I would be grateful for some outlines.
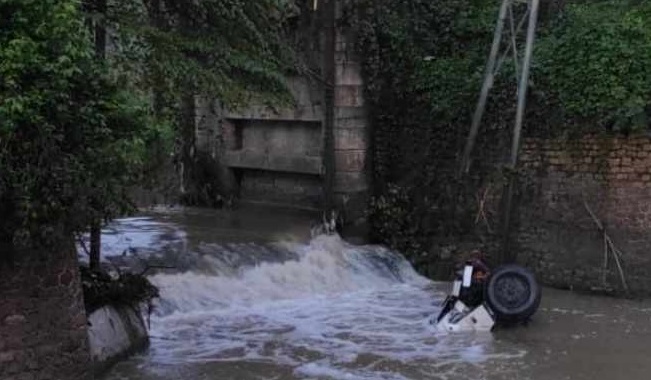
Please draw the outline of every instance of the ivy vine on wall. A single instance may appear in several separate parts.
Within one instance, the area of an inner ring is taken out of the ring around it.
[[[442,237],[478,235],[472,220],[477,211],[476,193],[489,182],[501,177],[500,168],[510,144],[510,129],[514,120],[516,91],[513,67],[506,65],[495,82],[482,126],[470,178],[460,185],[454,175],[458,157],[468,130],[481,85],[483,71],[497,18],[498,1],[454,0],[365,0],[357,3],[350,19],[358,33],[359,49],[364,60],[367,97],[370,103],[374,135],[374,170],[376,193],[370,208],[370,216],[377,239],[413,256],[426,254],[434,242]],[[543,10],[534,57],[531,85],[524,133],[529,136],[555,137],[589,133],[630,133],[648,129],[651,96],[651,4],[638,1],[568,1],[542,1]]]

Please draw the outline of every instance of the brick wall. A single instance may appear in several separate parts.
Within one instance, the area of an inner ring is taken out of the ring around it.
[[[620,280],[613,259],[609,258],[606,282],[602,281],[604,258],[604,238],[585,208],[586,203],[605,225],[607,232],[623,254],[625,274],[634,293],[651,293],[651,202],[651,139],[647,137],[605,137],[589,136],[573,140],[552,140],[530,139],[524,142],[521,158],[521,163],[525,176],[519,211],[519,232],[517,238],[520,261],[534,269],[545,283],[563,287],[614,291],[621,290]]]
[[[19,254],[12,268],[6,265],[0,267],[0,380],[69,380],[90,378],[86,371],[89,359],[86,324],[87,320],[84,308],[76,255],[73,249],[45,255],[31,254]]]

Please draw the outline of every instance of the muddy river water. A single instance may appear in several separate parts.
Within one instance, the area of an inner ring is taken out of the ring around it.
[[[133,267],[154,265],[174,267],[151,272],[150,280],[160,287],[161,296],[151,317],[151,348],[115,366],[103,380],[140,379],[144,380],[299,379],[401,380],[406,379],[651,379],[651,302],[588,296],[544,288],[542,306],[528,326],[498,330],[491,333],[440,334],[434,331],[428,321],[437,311],[449,284],[431,282],[417,274],[403,257],[378,246],[351,246],[335,236],[310,238],[311,215],[258,208],[233,212],[179,209],[148,212],[139,217],[119,220],[103,231],[103,250],[111,265]]]

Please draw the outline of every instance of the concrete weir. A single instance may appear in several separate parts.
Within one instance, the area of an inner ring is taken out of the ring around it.
[[[102,372],[120,360],[134,353],[147,347],[149,343],[148,333],[142,316],[136,308],[124,306],[105,306],[90,314],[89,318],[88,337],[92,365],[95,373]]]

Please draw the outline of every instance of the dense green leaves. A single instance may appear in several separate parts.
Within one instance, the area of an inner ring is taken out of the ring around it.
[[[290,0],[215,0],[185,1],[159,0],[40,0],[0,0],[0,253],[28,248],[44,247],[70,237],[72,233],[85,230],[92,222],[113,217],[131,208],[127,192],[135,183],[144,181],[157,163],[168,160],[175,139],[182,136],[184,153],[193,151],[190,136],[194,136],[194,118],[181,107],[196,95],[214,97],[231,106],[241,105],[255,97],[283,100],[286,94],[282,75],[291,65],[293,54],[282,44],[284,20],[294,9]],[[98,32],[93,47],[91,31],[107,31],[106,60],[101,60],[104,44]]]
[[[0,213],[0,253],[27,248],[35,248],[57,243],[86,228],[93,219],[110,217],[129,206],[125,193],[127,187],[137,178],[142,158],[143,145],[159,136],[152,126],[145,103],[137,102],[133,95],[120,90],[108,77],[106,68],[95,60],[90,39],[79,10],[80,4],[73,0],[46,0],[40,1],[4,0],[0,3],[1,26],[0,37]]]
[[[360,2],[358,29],[360,36],[360,50],[365,59],[368,98],[371,104],[375,135],[374,169],[378,195],[372,204],[371,213],[379,239],[403,249],[419,254],[431,244],[432,237],[472,232],[476,213],[478,188],[485,185],[487,178],[501,178],[500,167],[510,148],[510,131],[514,122],[516,99],[515,69],[509,62],[505,63],[493,86],[475,151],[472,176],[464,186],[457,186],[456,167],[477,101],[497,16],[500,1],[446,0],[380,0]],[[534,55],[532,79],[525,122],[525,134],[550,137],[571,133],[647,130],[651,101],[651,6],[648,2],[617,0],[587,1],[564,1],[565,9],[552,1],[542,1],[544,8]],[[409,223],[394,222],[396,216]]]
[[[285,85],[284,75],[294,66],[292,49],[286,44],[284,29],[286,17],[296,12],[293,0],[180,0],[116,0],[108,2],[108,8],[98,21],[107,26],[110,44],[107,58],[113,75],[130,87],[153,95],[152,102],[157,117],[164,120],[175,129],[178,143],[174,161],[183,165],[181,202],[192,204],[203,204],[222,195],[211,184],[216,179],[201,177],[202,167],[215,163],[202,161],[195,147],[195,121],[196,107],[195,96],[219,100],[220,104],[233,109],[253,103],[275,103],[288,102],[290,97]],[[94,16],[92,4],[99,0],[88,0],[90,14]],[[212,189],[207,197],[202,196],[207,185]]]
[[[244,105],[254,97],[281,97],[286,95],[282,75],[289,67],[291,55],[281,38],[283,23],[287,12],[291,11],[291,1],[281,0],[237,1],[213,0],[190,1],[154,0],[117,0],[109,3],[106,21],[111,31],[110,36],[114,48],[109,56],[112,64],[123,76],[128,74],[139,88],[153,88],[169,100],[167,105],[173,107],[179,94],[190,90],[197,94],[213,96],[228,104]]]
[[[565,18],[543,36],[537,50],[538,73],[545,91],[558,98],[564,111],[572,117],[586,118],[594,122],[597,127],[614,127],[618,129],[647,129],[646,109],[651,102],[651,26],[651,5],[628,5],[619,1],[604,1],[590,4],[577,4],[568,6]]]

